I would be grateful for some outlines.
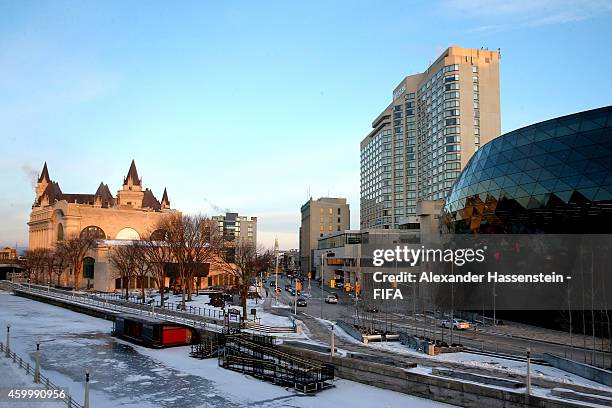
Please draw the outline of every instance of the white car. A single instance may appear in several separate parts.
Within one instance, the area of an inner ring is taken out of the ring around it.
[[[336,304],[338,303],[338,299],[337,297],[333,295],[326,296],[325,303],[332,304]]]
[[[454,330],[465,330],[469,329],[469,323],[464,320],[457,319],[453,319],[452,322],[452,326]],[[449,320],[443,320],[441,323],[441,327],[446,328],[451,328],[451,321]]]

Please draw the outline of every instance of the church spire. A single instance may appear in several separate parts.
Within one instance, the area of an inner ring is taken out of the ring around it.
[[[50,182],[50,178],[49,175],[46,160],[40,175],[38,179],[38,183],[45,181],[48,183]]]
[[[169,202],[167,191],[165,187],[164,190],[161,202],[162,209],[169,208],[170,208],[170,200]]]
[[[141,181],[138,175],[138,174],[134,160],[132,160],[129,170],[124,180],[124,185],[128,185],[128,180],[132,179],[132,185],[139,186],[141,185]]]

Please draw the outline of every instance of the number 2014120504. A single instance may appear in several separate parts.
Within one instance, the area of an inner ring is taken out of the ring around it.
[[[34,389],[9,389],[6,395],[9,399],[61,399],[65,398],[66,394],[64,390],[60,390]]]

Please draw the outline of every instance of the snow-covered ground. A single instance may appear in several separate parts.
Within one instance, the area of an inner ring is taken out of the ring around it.
[[[12,349],[32,363],[36,341],[41,342],[43,372],[59,385],[68,388],[77,401],[82,402],[84,393],[84,375],[86,368],[91,371],[92,385],[91,406],[95,408],[118,407],[168,407],[172,408],[209,407],[340,407],[349,405],[353,407],[386,407],[405,406],[421,408],[430,407],[440,408],[448,405],[344,380],[335,381],[336,387],[312,396],[300,396],[289,390],[220,368],[215,360],[199,360],[188,357],[189,347],[154,350],[134,345],[111,337],[112,323],[57,307],[0,292],[0,328],[11,325]],[[10,386],[7,376],[1,375],[0,388]]]
[[[468,366],[474,367],[493,368],[503,370],[511,373],[522,374],[526,374],[526,362],[476,354],[466,352],[450,353],[446,353],[435,356],[430,356],[410,348],[398,342],[372,342],[368,345],[374,348],[387,350],[402,354],[417,356],[423,358],[429,358],[436,361],[455,362]],[[545,366],[537,364],[531,364],[531,376],[545,378],[566,383],[578,384],[591,387],[606,389],[604,385],[553,367]]]

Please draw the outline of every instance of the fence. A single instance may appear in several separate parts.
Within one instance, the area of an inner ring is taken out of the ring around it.
[[[51,380],[40,371],[38,372],[39,382],[47,390],[54,390],[59,392],[57,394],[65,396],[58,398],[65,403],[68,408],[84,408],[84,406],[73,400],[69,393],[66,393],[62,388],[51,382]],[[19,367],[25,370],[27,375],[32,375],[35,382],[35,368],[31,366],[29,362],[25,362],[22,357],[16,355],[16,353],[5,349],[5,345],[0,341],[0,355],[12,359],[12,362],[19,365]]]

